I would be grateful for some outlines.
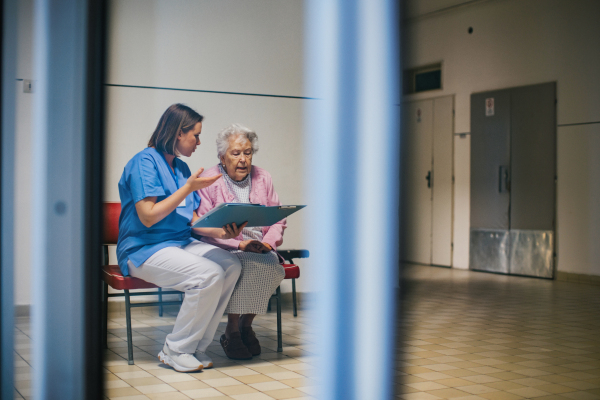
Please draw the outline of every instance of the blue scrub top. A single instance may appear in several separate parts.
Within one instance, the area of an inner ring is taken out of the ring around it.
[[[193,241],[190,224],[194,211],[199,207],[200,199],[198,192],[193,192],[186,197],[185,206],[178,207],[166,217],[149,228],[143,225],[138,216],[135,205],[139,201],[147,197],[157,196],[157,203],[171,195],[184,185],[191,174],[190,170],[186,163],[178,158],[174,158],[174,173],[162,153],[153,148],[146,148],[134,156],[127,164],[118,185],[122,209],[119,220],[119,235],[117,247],[117,256],[119,265],[123,275],[129,275],[128,263],[129,259],[137,268],[156,252],[166,247],[187,245]]]

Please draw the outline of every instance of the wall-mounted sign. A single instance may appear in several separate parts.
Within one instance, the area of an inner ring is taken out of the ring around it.
[[[487,116],[494,116],[494,98],[487,98],[485,101],[485,109],[486,107],[485,114]]]

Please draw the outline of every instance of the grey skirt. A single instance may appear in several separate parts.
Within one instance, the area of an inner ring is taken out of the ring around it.
[[[242,266],[242,271],[234,289],[225,312],[232,314],[265,314],[267,309],[268,301],[285,276],[285,272],[283,267],[279,262],[278,256],[273,252],[261,254],[261,253],[246,252],[238,250],[229,251],[238,257]]]

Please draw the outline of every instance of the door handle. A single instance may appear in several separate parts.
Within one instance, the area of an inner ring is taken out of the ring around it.
[[[431,171],[428,171],[428,173],[426,177],[427,183],[427,187],[430,188],[431,188],[432,180],[432,176],[430,175],[432,175]]]
[[[504,192],[508,193],[510,190],[510,180],[508,167],[500,166],[499,165],[498,176],[498,187],[499,193],[504,193]]]

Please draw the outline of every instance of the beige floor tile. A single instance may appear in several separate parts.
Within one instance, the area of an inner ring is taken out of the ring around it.
[[[138,390],[144,394],[158,393],[173,392],[177,390],[173,387],[165,383],[162,384],[151,385],[141,386],[136,386],[137,391]]]
[[[151,378],[154,376],[143,370],[138,370],[140,371],[124,372],[119,372],[114,374],[121,379],[125,380],[137,378]]]
[[[105,395],[110,398],[129,396],[137,395],[141,395],[142,393],[138,390],[132,387],[126,387],[128,388],[123,388],[109,389],[105,391]]]
[[[464,386],[473,385],[476,383],[459,378],[447,378],[449,379],[444,379],[433,381],[436,383],[449,387],[453,387]]]
[[[508,390],[508,392],[521,396],[525,398],[532,398],[550,395],[551,393],[532,387],[523,387],[525,388],[512,389]]]
[[[493,392],[498,390],[486,385],[476,384],[474,385],[469,385],[456,387],[456,389],[464,391],[471,394],[479,394]]]
[[[204,389],[200,389],[186,390],[182,391],[183,394],[191,398],[192,399],[204,399],[212,397],[226,396],[224,394],[213,388],[206,388]]]
[[[197,381],[193,374],[179,373],[181,374],[175,375],[164,375],[159,378],[162,381],[170,384],[178,382]]]
[[[244,394],[231,396],[233,399],[238,400],[273,400],[273,397],[267,395],[263,393],[258,392],[256,393]]]
[[[427,373],[414,374],[414,376],[427,380],[432,381],[430,380],[435,380],[451,378],[452,376],[445,373],[437,372],[425,372]],[[447,371],[448,373],[453,372],[451,371]]]
[[[434,400],[441,399],[441,397],[425,392],[417,392],[413,393],[409,393],[402,395],[401,396],[402,399],[407,400]]]
[[[499,382],[495,382],[487,383],[484,385],[494,389],[502,391],[507,391],[511,389],[523,388],[528,386],[526,386],[513,382],[509,381],[497,381]]]
[[[243,367],[243,368],[221,369],[219,369],[219,371],[229,376],[234,377],[253,375],[256,375],[260,373],[252,369]]]
[[[172,382],[168,384],[173,387],[179,391],[190,390],[199,389],[210,388],[210,386],[205,383],[202,382],[195,379],[191,380],[193,381],[176,382]]]
[[[276,380],[290,379],[303,378],[303,375],[294,372],[288,371],[286,372],[282,372],[268,373],[264,374]]]
[[[225,386],[242,385],[243,383],[233,378],[229,377],[225,378],[207,379],[202,379],[201,381],[207,384],[212,387],[221,387]]]
[[[191,398],[187,396],[182,393],[178,392],[169,392],[167,393],[161,393],[147,394],[146,396],[152,400],[187,400]]]
[[[440,389],[427,391],[427,393],[446,399],[458,397],[463,397],[472,394],[458,389],[452,388],[448,388],[444,389]]]
[[[287,389],[291,387],[283,383],[278,381],[273,380],[275,381],[256,383],[248,385],[259,391],[264,392],[274,390]]]
[[[228,396],[244,394],[255,393],[259,391],[247,385],[236,385],[234,386],[229,386],[221,387],[217,388],[217,390]]]
[[[515,372],[504,371],[502,372],[493,373],[487,374],[487,375],[503,380],[511,380],[523,378],[526,378],[526,376]]]
[[[152,377],[139,378],[125,379],[123,380],[128,384],[133,387],[149,385],[162,384],[165,382],[155,377],[150,376]]]
[[[533,378],[523,378],[519,379],[511,380],[511,382],[512,382],[523,385],[523,386],[532,387],[543,385],[547,384],[547,382],[539,379]]]
[[[572,392],[577,391],[574,388],[562,385],[556,384],[544,384],[546,385],[542,385],[536,386],[537,389],[546,391],[547,392],[551,394],[558,394]]]
[[[308,381],[306,378],[297,378],[293,379],[286,379],[278,381],[290,387],[295,388],[305,386],[307,385]]]
[[[405,385],[407,386],[416,389],[420,391],[429,391],[439,389],[444,389],[449,387],[447,386],[436,382],[430,381],[425,381],[427,382],[413,383],[409,383]]]
[[[282,389],[276,390],[266,391],[263,393],[275,399],[288,399],[298,397],[305,396],[305,393],[297,389],[289,388],[287,389]]]
[[[482,384],[499,381],[500,379],[496,378],[486,375],[472,375],[474,376],[469,376],[462,378],[464,379],[478,384]]]
[[[511,393],[500,391],[497,391],[493,392],[485,393],[478,395],[480,396],[486,398],[484,399],[493,400],[517,400],[524,399],[524,397],[523,396],[519,396]]]
[[[245,384],[249,384],[256,383],[274,381],[274,379],[265,375],[261,374],[257,374],[259,375],[252,375],[236,377],[235,379]]]

